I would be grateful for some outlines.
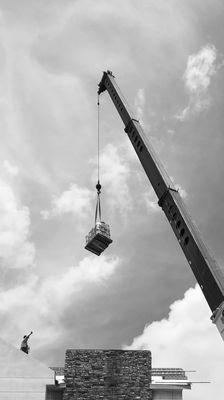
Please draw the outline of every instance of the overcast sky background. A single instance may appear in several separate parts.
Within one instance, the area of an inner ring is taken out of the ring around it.
[[[101,171],[103,220],[110,224],[113,243],[100,258],[84,250],[86,233],[93,227],[96,197],[97,113],[96,92],[103,70],[112,70],[135,115],[143,124],[147,135],[182,196],[205,241],[222,268],[224,264],[224,162],[223,110],[224,98],[224,6],[222,0],[125,0],[99,1],[76,0],[0,0],[0,256],[1,260],[0,307],[1,337],[18,347],[22,336],[32,330],[34,334],[30,341],[33,356],[49,365],[63,365],[65,348],[112,348],[151,349],[154,367],[180,367],[198,372],[188,374],[192,380],[210,380],[212,384],[195,384],[191,392],[185,393],[185,399],[223,400],[224,392],[223,375],[224,345],[215,326],[210,321],[211,314],[192,273],[160,208],[149,183],[123,129],[123,125],[107,93],[101,94]]]

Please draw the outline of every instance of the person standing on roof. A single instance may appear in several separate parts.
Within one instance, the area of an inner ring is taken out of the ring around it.
[[[25,335],[24,334],[23,339],[21,343],[21,348],[19,349],[27,354],[29,353],[29,349],[30,349],[28,345],[28,340],[31,334],[33,334],[32,330],[29,335]]]

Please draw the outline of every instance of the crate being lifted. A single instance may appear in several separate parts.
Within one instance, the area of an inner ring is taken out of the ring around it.
[[[110,236],[110,230],[109,225],[102,221],[101,220],[101,209],[100,200],[101,186],[99,182],[99,180],[96,186],[97,192],[97,201],[95,215],[95,226],[94,226],[86,237],[86,244],[85,249],[90,251],[95,254],[99,256],[112,242],[112,240]]]
[[[94,253],[99,256],[112,242],[112,241],[110,237],[110,230],[109,225],[102,221],[98,221],[95,226],[96,227],[92,228],[88,235],[86,237],[86,244],[85,249],[86,249]]]

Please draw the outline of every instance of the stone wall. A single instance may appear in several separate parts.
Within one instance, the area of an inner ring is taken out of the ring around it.
[[[150,388],[151,351],[96,350],[76,350],[72,349],[66,351],[65,368],[65,378],[66,388],[64,394],[64,400],[119,400],[152,400],[152,391]]]

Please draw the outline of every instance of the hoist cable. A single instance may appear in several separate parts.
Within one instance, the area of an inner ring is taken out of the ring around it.
[[[100,176],[100,110],[99,93],[98,95],[97,104],[98,108],[97,115],[97,171],[98,181],[96,186],[97,192],[97,199],[95,215],[95,225],[97,221],[101,222],[101,212],[100,195],[101,191]]]
[[[97,106],[98,106],[97,109],[98,109],[97,114],[97,160],[98,176],[98,182],[99,184],[100,167],[99,159],[100,147],[100,108],[99,95],[98,93]]]

